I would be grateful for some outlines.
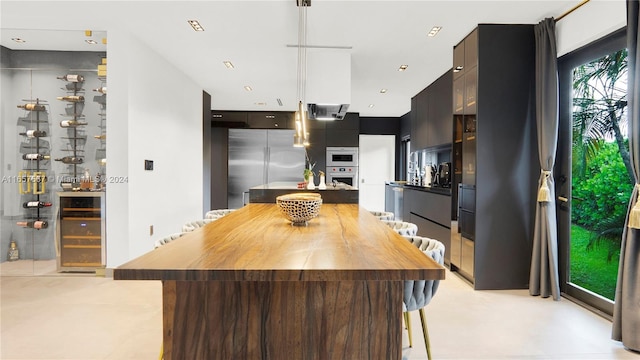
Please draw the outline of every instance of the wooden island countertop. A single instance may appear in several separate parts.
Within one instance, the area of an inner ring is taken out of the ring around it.
[[[323,204],[319,216],[303,227],[292,226],[280,213],[275,204],[250,204],[197,230],[126,263],[114,270],[115,280],[163,280],[164,359],[400,359],[402,344],[401,323],[403,280],[428,279],[444,279],[446,270],[357,204]]]

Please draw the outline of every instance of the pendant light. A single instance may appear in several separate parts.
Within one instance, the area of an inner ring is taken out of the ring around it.
[[[311,0],[297,0],[298,12],[298,48],[297,71],[297,92],[298,104],[295,116],[296,131],[294,137],[294,146],[299,147],[309,146],[309,134],[307,130],[307,116],[305,99],[306,93],[307,51],[307,9],[311,4]]]

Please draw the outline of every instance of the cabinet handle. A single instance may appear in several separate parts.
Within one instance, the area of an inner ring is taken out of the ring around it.
[[[563,196],[558,196],[557,199],[562,202],[566,203],[568,202],[568,198],[567,198]]]

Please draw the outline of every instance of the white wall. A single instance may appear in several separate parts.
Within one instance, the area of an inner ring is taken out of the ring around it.
[[[559,57],[590,43],[625,26],[626,26],[626,3],[622,0],[592,0],[584,5],[556,23],[558,55]]]
[[[129,33],[124,31],[109,31],[108,60],[108,79],[109,97],[107,125],[107,226],[107,267],[112,268],[153,249],[155,239],[180,231],[185,222],[202,218],[203,189],[202,146],[202,88],[183,73]],[[144,159],[154,161],[154,171],[144,171]],[[154,236],[149,235],[149,226],[154,225]]]

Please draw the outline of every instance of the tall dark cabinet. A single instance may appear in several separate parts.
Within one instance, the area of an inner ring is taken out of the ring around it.
[[[454,169],[454,211],[451,229],[451,268],[470,280],[476,289],[512,289],[528,287],[536,185],[539,169],[537,158],[533,104],[535,64],[535,50],[533,25],[481,24],[454,48],[453,81],[453,142],[452,161]]]

